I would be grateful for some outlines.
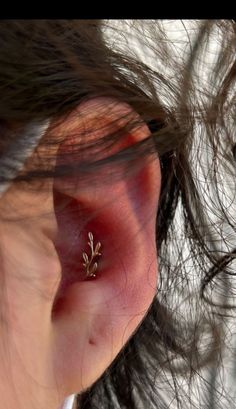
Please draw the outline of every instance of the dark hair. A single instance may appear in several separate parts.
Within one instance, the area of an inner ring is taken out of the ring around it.
[[[95,172],[105,166],[120,178],[141,166],[140,157],[161,158],[162,185],[156,222],[156,239],[158,251],[160,275],[157,294],[142,324],[100,379],[77,398],[79,409],[102,408],[144,408],[195,407],[194,394],[201,408],[225,407],[225,398],[231,405],[234,397],[220,378],[227,344],[232,337],[227,323],[230,317],[234,317],[235,227],[233,208],[235,201],[235,132],[236,24],[230,20],[176,21],[182,29],[180,41],[173,41],[167,34],[169,21],[153,20],[118,21],[82,20],[4,20],[0,26],[0,87],[1,91],[0,122],[1,129],[0,152],[2,158],[21,136],[25,126],[32,122],[50,120],[51,129],[70,114],[77,105],[95,96],[109,96],[131,105],[151,131],[151,136],[133,146],[118,151],[112,156],[104,156],[109,147],[115,145],[128,130],[139,125],[140,120],[131,121],[129,117],[124,128],[105,136],[94,145],[73,135],[73,163],[66,161],[66,154],[57,159],[56,166],[52,167],[51,147],[63,143],[62,135],[50,140],[50,132],[43,142],[49,153],[16,177],[15,181],[30,189],[31,182],[77,174],[81,184],[87,172]],[[1,170],[1,182],[7,181],[7,169]],[[82,154],[87,160],[75,160]]]

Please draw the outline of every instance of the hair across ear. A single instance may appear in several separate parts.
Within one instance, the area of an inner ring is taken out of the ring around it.
[[[96,185],[92,174],[83,185],[68,194],[65,182],[56,179],[54,187],[54,195],[55,211],[58,223],[58,236],[55,244],[61,261],[62,269],[61,284],[54,301],[53,318],[53,343],[56,371],[66,396],[73,393],[82,391],[96,381],[113,360],[134,332],[146,314],[156,292],[156,287],[158,271],[155,224],[161,180],[160,167],[158,157],[156,161],[144,163],[140,170],[124,179],[99,184],[99,175],[96,175]],[[117,126],[122,126],[122,117],[137,116],[130,106],[107,98],[97,98],[80,105],[67,121],[60,124],[61,130],[67,132],[69,145],[70,132],[91,129],[91,139],[100,136],[98,132],[104,132],[104,126],[99,130],[97,125],[103,123],[109,130],[109,124],[114,124],[114,119]],[[93,233],[94,248],[99,241],[101,255],[97,261],[96,278],[87,280],[83,263],[83,253],[90,254],[89,241],[89,232]],[[128,135],[129,141],[137,142],[150,134],[148,127],[144,123]],[[67,200],[66,205],[62,206],[63,201]]]

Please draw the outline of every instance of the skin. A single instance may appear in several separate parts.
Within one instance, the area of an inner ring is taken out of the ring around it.
[[[94,176],[88,176],[85,184],[68,189],[68,182],[47,180],[38,192],[27,191],[13,183],[0,200],[0,272],[1,283],[0,394],[5,409],[22,408],[26,409],[39,408],[58,409],[66,396],[83,391],[94,383],[115,358],[143,320],[156,293],[158,266],[155,233],[155,222],[161,183],[160,165],[157,159],[151,162],[144,161],[143,168],[126,179],[109,183],[95,183]],[[102,123],[111,130],[111,120],[125,113],[137,116],[127,104],[115,103],[111,98],[97,98],[82,104],[52,132],[67,134],[67,142],[60,149],[67,149],[71,143],[70,134],[87,129],[89,134],[85,137],[95,139],[104,134],[102,130],[94,131],[96,123]],[[96,279],[85,280],[82,268],[77,269],[79,273],[67,279],[70,273],[63,264],[61,255],[71,248],[72,232],[76,227],[81,233],[71,254],[78,258],[85,250],[89,255],[88,232],[93,232],[95,245],[99,240],[103,245]],[[146,124],[142,125],[127,136],[127,144],[134,143],[148,136],[150,132]],[[63,195],[57,198],[55,192],[67,194],[67,204],[75,213],[55,211],[61,204]],[[29,166],[34,158],[30,157],[25,166]],[[11,218],[11,222],[3,220],[2,216]],[[43,154],[43,150],[39,146],[38,153]],[[107,106],[106,112],[100,107]],[[86,216],[95,215],[88,220]],[[116,126],[122,125],[121,119]]]

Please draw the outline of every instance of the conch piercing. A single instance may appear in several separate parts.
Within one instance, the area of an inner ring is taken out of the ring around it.
[[[93,263],[93,266],[92,263],[93,259],[98,256],[101,256],[101,253],[99,253],[99,249],[101,248],[101,244],[99,241],[96,245],[95,249],[94,250],[93,235],[90,231],[88,234],[89,240],[88,245],[89,245],[91,249],[91,253],[90,260],[89,259],[87,253],[83,252],[83,259],[84,261],[83,266],[85,267],[86,271],[86,277],[96,277],[95,271],[97,270],[97,266],[98,266],[97,262]]]

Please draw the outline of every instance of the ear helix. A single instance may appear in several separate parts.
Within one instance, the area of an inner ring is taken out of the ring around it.
[[[95,257],[101,256],[101,254],[99,251],[101,247],[101,243],[99,241],[96,245],[95,250],[94,248],[93,235],[90,231],[88,234],[89,239],[88,244],[89,245],[91,249],[91,253],[90,258],[88,257],[87,253],[83,252],[83,258],[84,262],[83,265],[86,271],[86,276],[87,278],[92,277],[96,277],[96,275],[95,273],[97,269],[98,265],[98,263],[93,261]]]

